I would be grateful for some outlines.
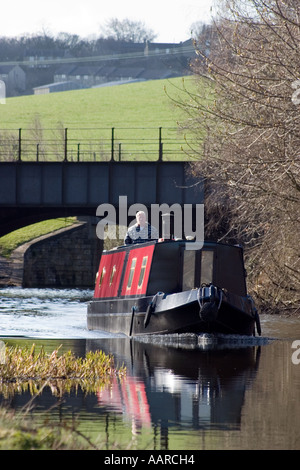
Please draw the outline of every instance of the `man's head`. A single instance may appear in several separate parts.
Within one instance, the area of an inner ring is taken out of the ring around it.
[[[141,211],[138,211],[136,214],[136,216],[137,224],[143,227],[146,223],[146,217],[145,212]]]

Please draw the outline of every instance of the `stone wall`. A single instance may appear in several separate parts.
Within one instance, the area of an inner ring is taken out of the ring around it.
[[[22,265],[18,268],[21,273],[22,281],[19,283],[24,287],[35,287],[94,288],[95,276],[97,271],[102,250],[102,242],[96,237],[95,230],[95,226],[88,222],[81,222],[73,226],[59,230],[53,234],[41,237],[20,247],[20,252],[15,254],[15,258],[22,259]]]

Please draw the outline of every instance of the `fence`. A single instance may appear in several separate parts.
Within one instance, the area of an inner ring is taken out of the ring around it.
[[[177,128],[97,128],[69,128],[59,127],[54,129],[33,128],[29,129],[0,129],[0,161],[107,161],[112,160],[116,161],[155,160],[186,160],[191,158],[190,143],[188,146],[185,137]]]

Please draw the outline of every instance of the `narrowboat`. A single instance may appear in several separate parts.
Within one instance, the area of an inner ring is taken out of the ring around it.
[[[247,293],[243,251],[241,246],[205,241],[199,249],[199,242],[184,240],[154,240],[143,243],[121,246],[108,251],[103,251],[96,279],[93,300],[88,304],[87,317],[87,326],[89,330],[100,330],[112,333],[120,333],[132,337],[151,334],[196,333],[214,333],[248,335],[261,335],[259,316],[252,299]]]

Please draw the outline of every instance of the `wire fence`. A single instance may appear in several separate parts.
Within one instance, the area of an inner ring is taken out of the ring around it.
[[[117,161],[190,160],[192,156],[191,143],[187,143],[186,137],[176,128],[170,127],[146,128],[69,128],[61,127],[46,129],[35,127],[28,129],[0,129],[0,161],[99,161]]]

